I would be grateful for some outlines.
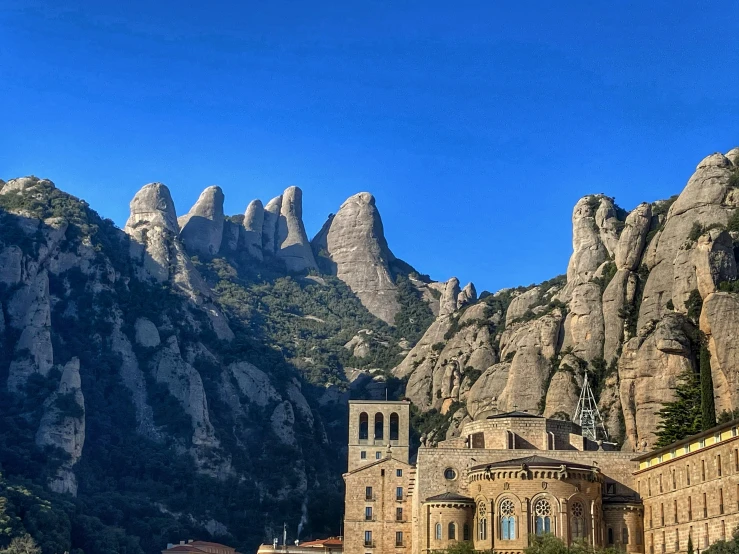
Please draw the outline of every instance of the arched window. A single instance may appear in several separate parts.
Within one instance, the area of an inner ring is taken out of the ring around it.
[[[546,499],[541,499],[536,502],[534,511],[535,513],[535,526],[536,534],[541,535],[551,532],[551,522],[552,512],[550,503]]]
[[[480,541],[484,541],[487,540],[487,527],[486,506],[484,502],[480,502],[478,506],[478,536]]]
[[[436,523],[435,528],[435,536],[436,540],[442,540],[442,527],[441,523]]]
[[[362,412],[359,417],[359,439],[364,440],[368,439],[368,413]]]
[[[470,539],[470,530],[469,526],[466,522],[463,526],[463,540],[465,541],[469,541]]]
[[[384,437],[384,419],[383,414],[379,412],[375,414],[374,431],[374,439],[378,440],[382,440]]]
[[[501,539],[504,540],[513,540],[516,538],[515,517],[515,507],[513,503],[510,499],[504,499],[500,505],[500,517]]]
[[[609,545],[613,544],[614,542],[614,536],[613,529],[609,527],[607,530],[607,541]]]
[[[451,522],[448,525],[448,540],[456,540],[456,527],[455,523]]]
[[[391,413],[390,417],[389,438],[391,440],[399,440],[399,417],[397,413]]]
[[[585,536],[584,507],[582,503],[578,501],[574,501],[571,506],[572,520],[572,538],[575,539],[584,538]]]
[[[624,526],[623,528],[622,526],[622,544],[627,545],[629,544],[629,537],[628,528]],[[676,539],[676,541],[679,545],[679,539]],[[676,533],[680,533],[679,532],[676,528]]]

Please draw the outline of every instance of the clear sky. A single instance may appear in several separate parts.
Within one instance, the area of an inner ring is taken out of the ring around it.
[[[242,213],[251,198],[269,199],[293,183],[304,190],[304,221],[311,237],[349,195],[365,190],[374,193],[394,253],[439,281],[454,275],[487,290],[539,281],[564,272],[571,249],[571,210],[579,196],[604,191],[625,208],[679,193],[702,156],[739,145],[739,4],[736,0],[636,2],[346,1],[175,2],[155,0],[41,2],[0,0],[0,178],[33,174],[47,178],[123,226],[131,197],[146,183],[159,180],[170,186],[179,214],[186,213],[204,187],[216,183],[225,190],[227,214]]]

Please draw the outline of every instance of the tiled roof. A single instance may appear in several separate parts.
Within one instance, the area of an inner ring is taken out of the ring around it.
[[[457,502],[474,503],[474,499],[454,493],[446,492],[441,494],[430,497],[426,499],[426,502]]]
[[[543,416],[538,415],[520,411],[513,411],[489,416],[485,419],[511,418],[542,418]]]
[[[531,456],[506,460],[486,464],[482,464],[472,467],[471,470],[476,470],[488,468],[515,467],[523,465],[538,467],[543,466],[559,466],[564,465],[571,468],[592,469],[593,466],[569,462],[536,455]]]
[[[204,550],[200,549],[189,544],[190,545],[176,545],[172,547],[165,550],[164,552],[171,552],[194,553],[207,553]]]

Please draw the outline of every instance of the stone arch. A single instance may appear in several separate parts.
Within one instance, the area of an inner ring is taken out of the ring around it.
[[[524,510],[524,504],[518,496],[508,490],[498,496],[494,501],[495,509],[495,537],[499,540],[516,540],[520,538],[524,528],[523,524],[526,520],[526,514]]]
[[[395,412],[391,412],[389,420],[389,440],[393,441],[394,439],[395,441],[399,440],[399,415]]]
[[[361,412],[359,415],[359,440],[364,440],[368,439],[369,433],[369,418],[367,412]]]
[[[377,412],[374,417],[374,440],[384,440],[384,416],[381,412]]]
[[[547,492],[536,494],[531,500],[530,527],[534,534],[551,533],[559,537],[561,524],[558,517],[561,509],[559,500]],[[548,503],[549,509],[544,510],[544,503]]]

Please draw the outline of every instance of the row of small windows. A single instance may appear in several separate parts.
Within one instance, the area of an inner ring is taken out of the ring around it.
[[[664,454],[659,455],[657,458],[657,463],[661,463],[664,461],[668,461],[677,457],[678,455],[678,449],[671,449],[670,458],[666,458]],[[686,443],[680,450],[682,455],[690,453],[690,445]],[[731,430],[731,438],[739,436],[739,427],[735,426]],[[720,443],[722,439],[720,431],[714,434],[714,444]],[[705,437],[699,440],[698,447],[701,448],[706,447],[706,439]],[[652,458],[646,462],[648,468],[652,463]]]
[[[723,476],[723,469],[722,456],[718,453],[715,458],[716,462],[716,477],[719,478]],[[677,469],[673,469],[670,473],[672,490],[676,490],[678,485],[678,473]],[[706,460],[700,460],[700,471],[701,481],[705,481],[707,478]],[[691,465],[686,463],[685,470],[685,486],[691,486]],[[733,458],[735,473],[739,472],[739,449],[734,449]],[[664,493],[663,478],[663,474],[659,474],[655,479],[657,482],[655,486],[658,487],[659,493]],[[647,477],[647,496],[652,496],[652,477]],[[642,495],[642,480],[638,481],[638,492]]]
[[[502,540],[515,540],[517,536],[516,521],[516,512],[514,503],[507,498],[500,502],[500,534]],[[545,499],[538,499],[534,506],[534,526],[537,536],[553,532],[553,514],[550,502]],[[585,511],[583,503],[576,501],[571,504],[573,538],[582,538],[586,537]],[[480,541],[486,541],[488,536],[487,505],[482,501],[478,506],[477,534]]]
[[[457,540],[457,526],[454,522],[450,522],[447,526],[447,540]],[[443,533],[443,527],[441,523],[436,523],[435,528],[435,539],[438,541],[444,540]],[[464,524],[462,530],[462,541],[470,541],[470,529],[468,524]]]
[[[723,488],[718,488],[718,515],[722,515],[725,513]],[[702,493],[702,518],[708,518],[708,512],[707,493]],[[687,509],[688,521],[693,521],[693,515],[692,496],[687,496]],[[676,498],[673,502],[673,524],[679,523],[678,510],[678,502]],[[664,504],[660,504],[659,525],[664,527],[665,523],[665,513]],[[648,522],[650,528],[654,527],[653,509],[650,505]],[[739,485],[737,485],[737,511],[739,511]]]
[[[710,541],[708,522],[704,524],[703,541],[703,549],[708,548]],[[673,545],[673,551],[678,553],[681,549],[680,541],[681,539],[679,529],[675,529],[675,537]],[[661,537],[662,539],[660,547],[660,551],[663,553],[667,552],[667,538],[666,533],[664,530]],[[720,526],[720,540],[726,540],[726,528],[725,521],[721,519]],[[649,537],[649,553],[654,554],[655,552],[654,536],[652,533]],[[685,538],[687,547],[687,541],[691,539],[694,534],[692,525]],[[698,537],[698,544],[700,543],[700,539]]]
[[[365,521],[374,521],[374,514],[372,506],[365,506]],[[396,510],[396,515],[395,520],[401,522],[403,521],[403,508],[399,506]]]
[[[359,414],[359,440],[365,440],[369,438],[369,416],[365,411]],[[374,415],[374,432],[373,439],[380,440],[384,439],[384,415],[379,412]],[[394,412],[390,414],[389,423],[389,440],[399,440],[399,415]]]
[[[364,547],[374,547],[372,531],[366,530],[364,533]],[[395,538],[395,546],[400,547],[404,546],[404,533],[401,531],[396,531]]]
[[[375,500],[374,496],[373,487],[367,486],[365,489],[365,500]],[[404,497],[404,492],[403,487],[398,486],[400,487],[396,487],[395,494],[396,500],[402,501]],[[401,470],[397,470],[400,472]]]

